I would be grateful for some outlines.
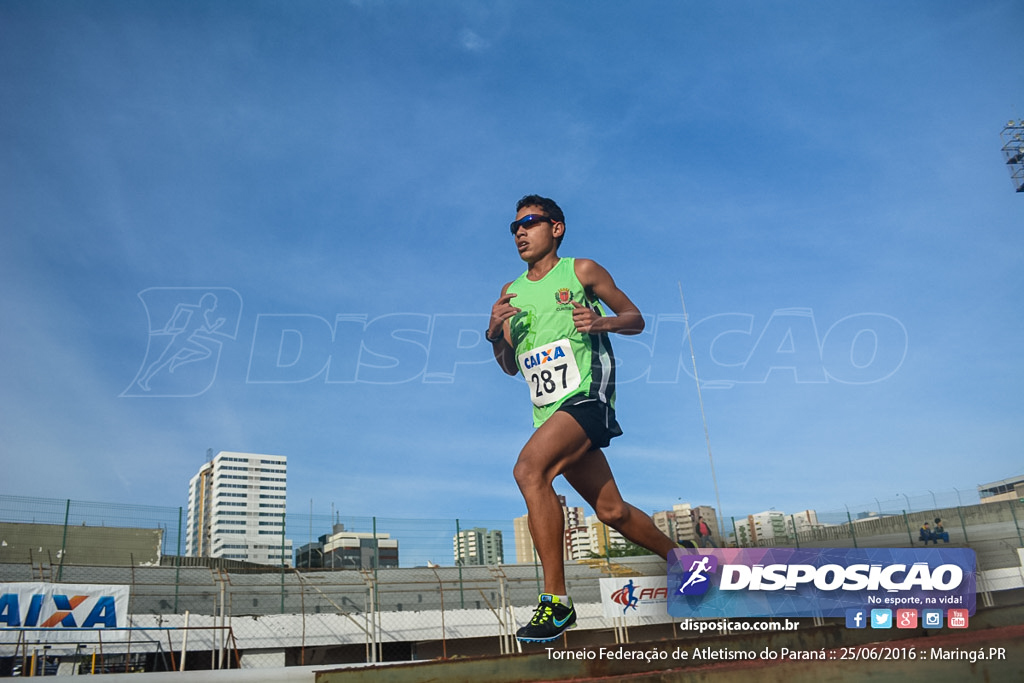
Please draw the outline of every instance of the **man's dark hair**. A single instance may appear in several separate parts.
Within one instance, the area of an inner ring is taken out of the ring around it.
[[[564,215],[561,209],[556,202],[552,199],[533,194],[522,197],[516,204],[516,212],[520,211],[523,207],[534,206],[538,206],[543,210],[545,214],[555,222],[560,222],[565,223]],[[556,246],[560,245],[564,236],[564,232],[557,240]]]
[[[536,195],[527,195],[519,200],[516,206],[516,212],[527,206],[538,206],[542,208],[547,216],[558,222],[565,222],[564,215],[561,209],[554,200]]]

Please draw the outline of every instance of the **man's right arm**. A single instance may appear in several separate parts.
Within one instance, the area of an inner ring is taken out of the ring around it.
[[[507,283],[502,289],[501,297],[492,307],[491,317],[486,332],[487,339],[491,344],[495,360],[506,374],[513,376],[519,372],[513,349],[509,340],[506,322],[521,310],[511,305],[510,301],[516,294],[508,294],[507,291],[511,283]]]

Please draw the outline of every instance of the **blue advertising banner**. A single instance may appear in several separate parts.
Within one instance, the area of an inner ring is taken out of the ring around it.
[[[786,617],[791,616],[846,617],[849,610],[912,608],[917,609],[967,610],[970,616],[975,612],[976,586],[976,560],[974,551],[966,548],[932,549],[908,548],[754,548],[750,549],[676,549],[668,557],[668,611],[673,617],[688,618]]]

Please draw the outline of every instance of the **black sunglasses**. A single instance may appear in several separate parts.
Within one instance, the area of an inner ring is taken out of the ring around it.
[[[554,223],[550,217],[543,215],[531,214],[509,224],[511,232],[514,236],[518,231],[519,227],[524,227],[528,229],[539,223],[547,221]]]

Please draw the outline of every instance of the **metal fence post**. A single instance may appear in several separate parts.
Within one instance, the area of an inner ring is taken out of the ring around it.
[[[281,518],[281,540],[280,573],[280,613],[285,614],[285,558],[284,556],[286,544],[286,513],[282,511]]]
[[[907,529],[909,542],[912,547],[914,545],[914,541],[908,516],[905,510],[903,516],[905,521],[905,525]]]
[[[965,521],[962,510],[959,506],[957,507],[958,517],[959,517],[964,535],[964,540],[965,544],[969,542],[968,537]]]
[[[847,515],[850,532],[853,543],[854,548],[858,547],[856,536],[853,523],[852,517],[849,511],[847,511]],[[906,513],[904,510],[904,516]]]
[[[458,569],[460,599],[460,607],[465,610],[463,575],[463,571],[464,555],[462,551],[462,539],[459,519],[455,518],[456,530],[456,547],[458,550],[458,556],[456,562]]]
[[[1020,525],[1017,518],[1015,510],[1016,504],[1014,501],[1008,501],[1009,508],[1012,516],[1020,545],[1024,548],[1024,539],[1022,536]]]
[[[63,527],[63,533],[61,549],[59,561],[57,580],[58,584],[62,579],[62,573],[65,554],[66,556],[66,546],[71,499],[67,499]]]
[[[175,561],[175,567],[174,612],[176,615],[179,610],[180,571],[181,561],[181,546],[182,516],[183,510],[180,506],[178,509],[178,522],[177,547]]]

